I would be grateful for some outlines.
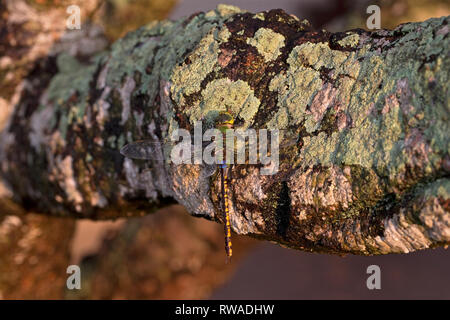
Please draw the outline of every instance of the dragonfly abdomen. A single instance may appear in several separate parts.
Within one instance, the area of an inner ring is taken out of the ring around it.
[[[220,164],[220,168],[222,175],[223,196],[224,204],[224,218],[225,244],[225,249],[227,257],[230,259],[232,255],[231,229],[230,221],[229,202],[228,196],[229,192],[228,183],[228,168],[226,164]]]

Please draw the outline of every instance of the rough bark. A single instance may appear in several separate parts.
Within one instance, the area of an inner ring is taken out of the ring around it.
[[[450,165],[448,131],[449,17],[402,25],[393,30],[370,32],[359,30],[337,33],[310,30],[309,24],[279,10],[254,14],[221,5],[217,10],[193,15],[179,21],[154,23],[129,34],[114,44],[110,50],[89,58],[56,53],[41,60],[25,81],[7,127],[2,133],[1,172],[15,198],[27,207],[56,215],[97,219],[140,214],[176,201],[185,206],[191,214],[220,221],[219,177],[203,178],[199,167],[134,161],[122,158],[118,149],[127,142],[145,138],[165,142],[175,128],[192,129],[194,121],[207,117],[213,112],[229,108],[244,127],[282,129],[298,137],[298,143],[282,151],[280,171],[274,176],[260,176],[258,166],[240,165],[233,166],[231,183],[232,225],[234,232],[274,241],[293,248],[318,252],[367,254],[403,253],[450,243],[449,176]]]
[[[219,225],[215,226],[202,219],[191,219],[178,205],[158,214],[138,219],[127,219],[121,231],[111,234],[109,228],[107,234],[79,238],[86,230],[86,221],[76,221],[65,218],[40,215],[29,212],[11,200],[11,192],[0,183],[0,299],[44,299],[118,297],[129,298],[180,298],[184,295],[196,299],[203,299],[233,271],[237,264],[223,266],[223,230]],[[99,2],[90,0],[87,6],[81,1],[62,1],[48,5],[32,1],[8,0],[0,3],[0,124],[1,129],[20,97],[21,89],[26,83],[20,81],[37,65],[48,55],[54,55],[61,51],[68,52],[82,61],[105,47],[107,41],[100,28],[90,23],[84,24],[82,30],[65,32],[66,6],[78,3],[81,8],[82,22],[87,14],[102,26],[110,37],[115,37],[118,30],[115,25],[111,28],[112,19],[104,21],[104,17],[113,17],[118,21],[144,3],[128,2],[135,6],[120,6],[119,11],[109,10],[103,15],[101,9],[94,17],[90,14]],[[79,241],[85,246],[102,240],[104,236],[108,236],[101,252],[89,251],[90,257],[81,261],[82,291],[70,291],[66,289],[67,269],[68,264],[79,263],[86,253],[80,248]],[[145,4],[148,10],[132,21],[121,22],[122,32],[141,19],[152,20],[165,13],[174,3],[146,0]],[[251,243],[251,239],[245,238],[236,242],[238,248],[233,260],[237,263]],[[171,252],[159,257],[165,263],[155,263],[151,252]],[[149,234],[158,236],[151,246],[146,243]],[[126,260],[126,267],[118,268],[116,259]],[[186,250],[185,241],[194,244],[195,250]],[[174,226],[184,239],[173,237]],[[101,281],[107,273],[110,277],[106,283]],[[106,229],[102,223],[98,228]]]

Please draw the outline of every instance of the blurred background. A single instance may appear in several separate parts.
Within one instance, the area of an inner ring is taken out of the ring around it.
[[[450,299],[450,254],[443,248],[403,255],[391,255],[375,257],[317,255],[283,248],[276,245],[233,234],[233,262],[226,265],[223,244],[223,229],[221,225],[189,216],[181,206],[170,206],[146,217],[97,222],[85,220],[75,221],[22,212],[11,204],[0,211],[0,298],[9,299],[272,299]],[[308,19],[315,28],[323,28],[333,31],[342,31],[353,28],[366,28],[366,7],[374,3],[381,7],[381,28],[392,28],[401,23],[449,15],[449,1],[431,0],[354,1],[350,0],[228,0],[117,0],[91,1],[32,0],[23,2],[41,13],[76,2],[91,21],[102,26],[110,42],[153,20],[166,18],[175,19],[200,11],[208,11],[225,2],[253,12],[280,8],[303,19]],[[66,267],[71,264],[81,265],[82,290],[66,290]],[[381,290],[367,290],[366,281],[369,276],[366,272],[369,265],[378,265],[381,269]],[[7,87],[9,79],[3,77],[1,85]],[[8,43],[8,51],[15,44]]]

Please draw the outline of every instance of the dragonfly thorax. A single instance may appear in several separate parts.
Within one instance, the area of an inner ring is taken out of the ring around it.
[[[235,128],[234,127],[234,118],[232,114],[228,112],[224,111],[223,111],[219,113],[219,115],[215,121],[216,125],[214,126],[219,130],[220,130],[222,134],[225,134],[227,130]]]

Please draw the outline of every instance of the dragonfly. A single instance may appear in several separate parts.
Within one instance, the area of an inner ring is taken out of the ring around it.
[[[205,178],[214,175],[218,171],[220,175],[221,187],[221,208],[222,218],[224,222],[225,246],[225,251],[228,263],[231,261],[232,253],[231,228],[230,219],[230,195],[229,182],[230,172],[233,161],[228,161],[227,154],[227,148],[216,148],[217,161],[214,163],[200,163],[203,167],[202,173]],[[161,161],[165,161],[164,152],[161,151],[161,143],[150,140],[139,140],[130,143],[121,148],[120,152],[123,156],[133,159]],[[214,126],[220,133],[222,141],[226,141],[226,137],[229,130],[234,130],[235,118],[229,111],[220,111],[214,122]],[[288,139],[288,143],[284,143],[283,146],[291,145],[297,142],[297,137]],[[248,140],[244,146],[245,150],[250,150],[256,146],[251,144]],[[192,145],[190,145],[191,150],[196,148]],[[195,156],[198,149],[193,151]],[[204,151],[202,145],[200,152]],[[240,150],[234,150],[236,154]]]

